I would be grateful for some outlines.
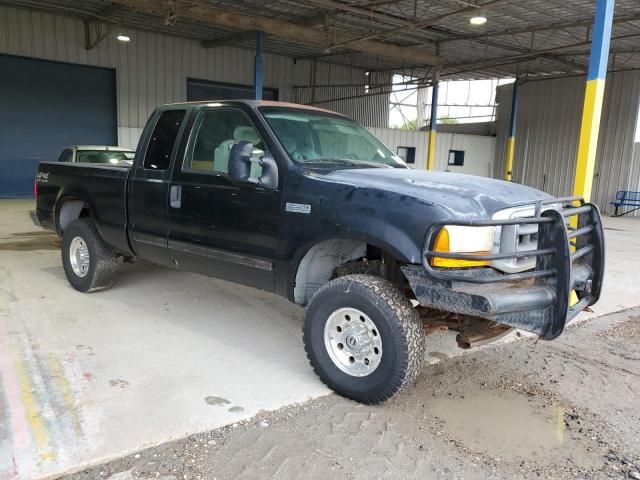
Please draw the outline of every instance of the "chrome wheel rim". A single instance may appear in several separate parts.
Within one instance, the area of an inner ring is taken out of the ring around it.
[[[90,256],[88,248],[85,241],[80,237],[76,237],[71,240],[69,251],[69,258],[72,269],[75,274],[80,277],[84,277],[88,272],[90,264]]]
[[[369,375],[375,371],[379,365],[382,357],[382,345],[380,333],[374,322],[362,311],[352,308],[340,308],[332,313],[327,320],[324,331],[324,342],[328,353],[335,366],[348,375],[356,377],[363,377]]]

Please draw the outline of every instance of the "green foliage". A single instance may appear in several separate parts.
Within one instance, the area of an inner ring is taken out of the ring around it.
[[[438,123],[443,124],[457,124],[460,122],[455,118],[445,117],[442,117],[438,118]]]
[[[402,127],[400,127],[401,129],[406,130],[417,130],[417,119],[413,119],[413,120],[406,121]]]

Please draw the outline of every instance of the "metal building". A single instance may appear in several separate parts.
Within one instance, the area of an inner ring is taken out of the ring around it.
[[[616,190],[639,188],[635,146],[638,97],[637,76],[640,60],[635,44],[640,33],[640,8],[635,0],[534,0],[522,3],[511,0],[386,0],[371,2],[351,0],[279,0],[274,2],[218,0],[0,0],[0,158],[0,197],[29,196],[37,161],[55,159],[64,145],[95,143],[134,147],[149,113],[159,104],[186,100],[260,96],[321,106],[347,114],[375,131],[396,148],[413,148],[416,168],[449,169],[445,157],[460,148],[476,152],[493,143],[495,161],[485,162],[486,152],[471,173],[511,178],[558,194],[574,192],[590,194],[593,177],[593,197],[603,206],[614,198]],[[430,117],[428,133],[414,132],[399,143],[398,133],[382,131],[387,125],[393,74],[404,75],[403,88],[424,91],[442,81],[459,79],[517,78],[520,95],[510,95],[508,86],[499,88],[496,136],[493,140],[437,140],[437,88],[433,89],[431,113],[419,113],[419,119]],[[600,125],[600,106],[606,72],[611,72],[606,92]]]

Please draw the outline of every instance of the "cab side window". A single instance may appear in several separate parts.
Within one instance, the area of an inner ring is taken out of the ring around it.
[[[143,165],[145,169],[160,170],[166,170],[169,166],[171,161],[171,157],[178,133],[186,112],[185,110],[166,110],[160,115],[152,133],[145,156]]]
[[[231,109],[217,109],[215,110],[206,110],[199,113],[194,126],[194,134],[191,139],[184,162],[183,170],[194,172],[228,174],[230,153],[233,146],[241,142],[247,142],[253,144],[251,170],[250,177],[255,178],[260,177],[262,168],[258,161],[266,152],[264,141],[260,136],[248,116],[239,110]]]

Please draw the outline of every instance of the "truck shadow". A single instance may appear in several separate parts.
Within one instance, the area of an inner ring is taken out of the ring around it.
[[[12,234],[9,238],[4,238],[0,239],[0,251],[10,251],[23,252],[45,250],[59,250],[60,246],[60,241],[57,235],[46,232],[24,232]]]

